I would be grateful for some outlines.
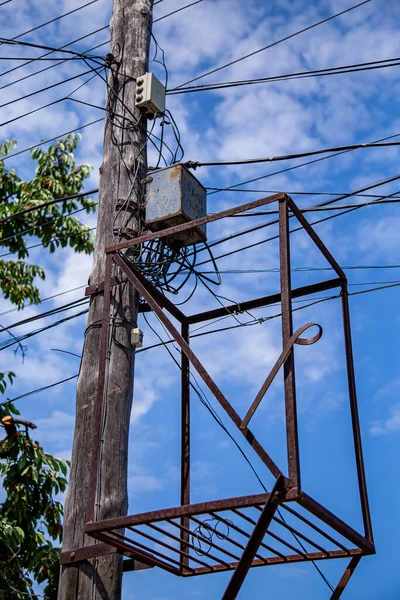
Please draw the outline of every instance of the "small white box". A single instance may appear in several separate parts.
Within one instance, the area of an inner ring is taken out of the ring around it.
[[[131,332],[131,344],[133,348],[141,348],[143,345],[143,333],[141,329],[137,328],[133,328]]]
[[[153,73],[147,73],[137,79],[136,84],[136,91],[135,106],[141,109],[147,109],[145,112],[149,113],[153,116],[163,114],[165,109],[165,98],[166,92],[165,88],[159,80],[155,76]]]

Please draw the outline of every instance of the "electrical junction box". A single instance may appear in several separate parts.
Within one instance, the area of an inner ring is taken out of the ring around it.
[[[206,216],[206,190],[188,169],[180,164],[150,172],[147,179],[146,202],[146,225],[149,230],[155,232]],[[191,245],[206,241],[206,224],[167,237],[166,241],[170,247],[175,248]]]
[[[151,117],[162,115],[165,109],[165,98],[166,92],[165,88],[153,73],[147,73],[137,79],[136,84],[136,93],[135,104],[146,116]]]
[[[131,332],[131,344],[133,348],[141,348],[143,344],[143,331],[138,328],[133,328]]]

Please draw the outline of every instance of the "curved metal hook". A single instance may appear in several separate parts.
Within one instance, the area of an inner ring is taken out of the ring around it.
[[[281,354],[264,383],[253,402],[248,411],[240,426],[241,431],[242,430],[246,429],[251,419],[281,367],[286,361],[292,351],[294,344],[303,345],[311,345],[317,342],[322,337],[323,331],[322,327],[318,324],[313,322],[309,322],[298,328],[291,336]],[[318,331],[314,336],[307,338],[300,337],[305,331],[312,327],[317,327]]]

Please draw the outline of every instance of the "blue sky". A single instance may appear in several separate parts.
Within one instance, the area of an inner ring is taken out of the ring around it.
[[[368,142],[400,133],[397,99],[400,89],[395,68],[322,78],[297,80],[168,97],[168,106],[179,126],[187,159],[201,161],[238,159],[300,152],[344,144]],[[343,598],[396,600],[400,595],[397,541],[400,519],[395,500],[399,493],[396,458],[400,435],[399,326],[398,287],[350,298],[362,435],[377,555],[363,559]],[[339,301],[333,300],[296,312],[295,327],[311,320],[323,325],[324,337],[312,347],[300,347],[296,353],[299,400],[299,417],[304,489],[360,530],[361,526],[346,388]],[[350,6],[351,1],[230,0],[208,0],[154,24],[154,34],[165,51],[171,88]],[[129,472],[130,513],[179,504],[179,372],[164,348],[138,354],[132,421]],[[203,83],[260,77],[396,57],[400,55],[399,21],[400,7],[395,0],[373,0],[369,4],[202,80]],[[346,270],[352,292],[399,280],[400,254],[398,239],[400,219],[396,204],[364,208],[315,227],[341,265],[360,268]],[[348,153],[282,174],[272,175],[242,188],[257,189],[256,193],[222,193],[208,196],[209,213],[262,196],[268,191],[288,191],[301,207],[320,202],[321,196],[301,196],[295,192],[345,193],[399,173],[399,149],[379,148]],[[192,345],[234,406],[243,415],[280,352],[280,322],[277,318],[258,325],[197,338]],[[193,502],[259,492],[260,487],[239,452],[193,396]],[[14,370],[18,375],[10,398],[73,375],[79,370],[79,359],[51,350],[57,348],[81,354],[85,316],[30,339],[25,362],[10,349],[2,352],[2,370]],[[70,456],[73,435],[75,380],[17,403],[24,417],[37,423],[37,437],[47,450],[66,459]],[[224,278],[215,292],[236,302],[277,291],[278,273],[260,271],[278,267],[278,247],[273,241],[217,261]],[[124,600],[219,599],[229,580],[225,574],[182,580],[155,569],[124,576]],[[1,128],[0,139],[17,139],[19,150],[102,117],[102,111],[65,101]],[[252,570],[244,585],[239,598],[288,597],[291,593],[311,600],[330,597],[327,589],[311,564]],[[15,101],[2,110],[1,123],[69,94],[86,76],[16,103],[19,97],[87,70],[87,66],[68,62],[2,89],[2,103]],[[40,247],[32,251],[30,260],[46,268],[47,278],[40,285],[42,299],[87,284],[92,258],[59,249],[53,256]],[[50,46],[61,46],[108,24],[112,0],[100,0],[85,9],[20,39]],[[83,4],[76,0],[43,1],[15,0],[0,8],[1,34],[10,38]],[[285,466],[282,382],[279,377],[257,413],[253,428],[277,462]],[[305,162],[301,160],[274,164],[199,169],[195,174],[207,187],[225,187]],[[87,190],[97,186],[102,149],[103,122],[85,128],[76,158],[94,166]],[[327,267],[304,234],[293,234],[292,259],[294,267]],[[20,312],[1,314],[0,324],[7,325],[81,297],[82,289]],[[221,221],[208,227],[209,241],[269,219],[254,217]],[[75,97],[104,106],[104,83],[95,77]],[[217,247],[215,255],[276,234],[273,226]],[[189,313],[219,305],[201,285],[185,310]],[[47,67],[51,63],[35,63],[0,78],[1,86]],[[293,272],[294,286],[331,277],[330,271]],[[1,56],[32,56],[32,50],[2,46],[0,51],[1,74],[10,68],[10,61],[1,60]],[[81,52],[108,40],[107,29],[71,46]],[[28,178],[32,172],[32,161],[25,153],[7,162]],[[187,4],[182,0],[165,0],[154,9],[155,19]],[[342,561],[320,564],[325,574],[335,583],[346,566]],[[15,329],[22,334],[53,321],[55,317]],[[256,318],[275,315],[279,306],[251,312]],[[393,194],[400,188],[396,182],[377,188],[377,193]],[[248,452],[268,486],[272,481],[254,456]],[[146,346],[158,341],[143,322]],[[0,298],[0,314],[10,310],[9,303]],[[149,320],[162,336],[166,335],[155,319]],[[95,227],[95,216],[85,216],[85,222]],[[253,318],[248,315],[238,315],[240,323]],[[235,325],[231,317],[222,325]],[[310,222],[321,216],[310,213]],[[107,45],[95,52],[107,53]]]

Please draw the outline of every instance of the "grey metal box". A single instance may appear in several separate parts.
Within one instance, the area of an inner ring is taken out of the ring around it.
[[[151,172],[147,180],[146,211],[146,224],[149,229],[154,232],[197,219],[206,216],[206,190],[187,168],[182,165],[176,165]],[[202,225],[172,236],[168,237],[167,242],[171,247],[192,245],[206,240],[206,225]]]

